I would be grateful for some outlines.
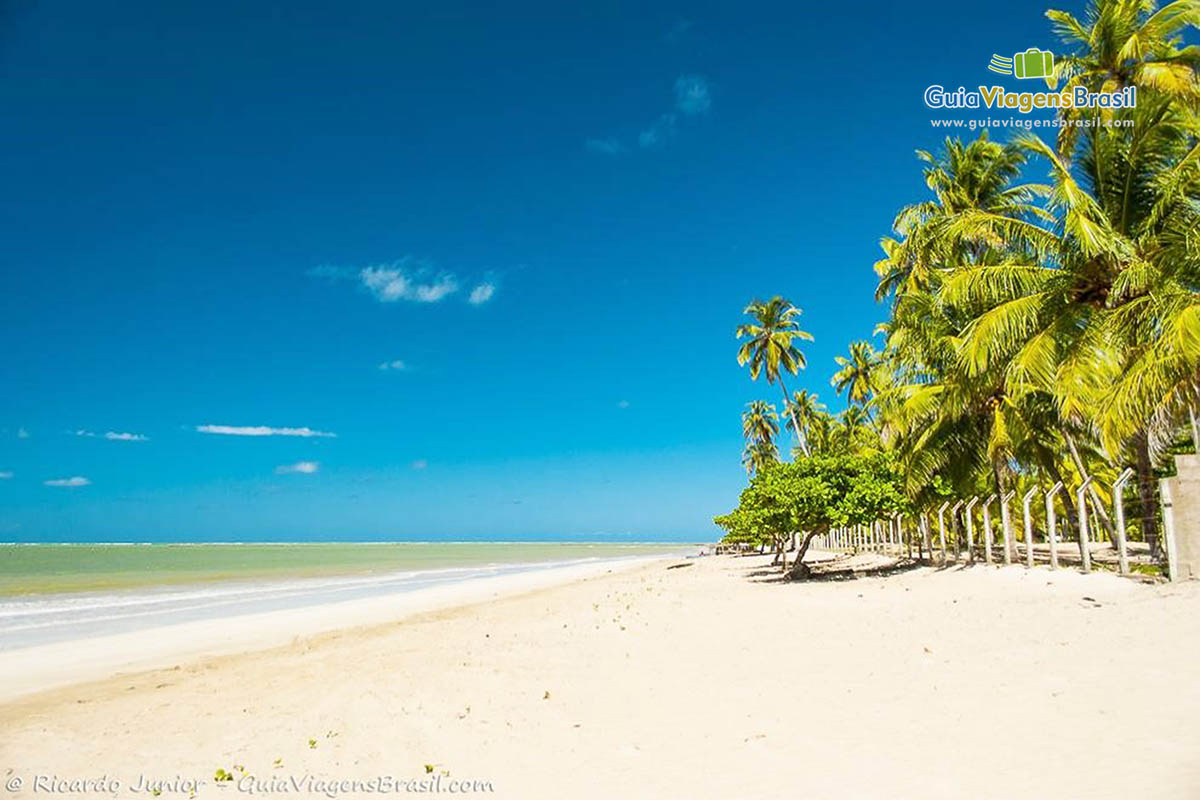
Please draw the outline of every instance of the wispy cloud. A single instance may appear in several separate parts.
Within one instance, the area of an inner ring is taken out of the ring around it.
[[[359,273],[359,278],[363,286],[374,295],[378,301],[388,303],[403,300],[424,303],[438,303],[459,289],[456,278],[451,273],[442,273],[424,280],[411,274],[397,266],[364,267]]]
[[[207,424],[195,426],[197,432],[208,434],[255,437],[282,436],[312,438],[336,438],[336,434],[312,429],[307,427],[292,428],[288,427],[250,426],[237,426]]]
[[[307,461],[303,461],[293,464],[280,466],[275,469],[275,473],[280,475],[289,474],[315,474],[319,469],[319,462]]]
[[[626,152],[627,148],[617,138],[590,138],[585,141],[585,148],[590,152],[603,155],[612,156],[617,156]]]
[[[706,79],[697,75],[685,75],[679,77],[674,84],[676,110],[686,115],[694,115],[704,113],[711,109],[711,98],[709,85]]]
[[[621,400],[617,403],[617,407],[621,409],[626,409],[630,407],[630,404],[628,400]]]
[[[709,112],[712,106],[712,97],[709,82],[703,76],[691,74],[678,76],[673,85],[674,102],[672,110],[662,113],[649,125],[641,130],[636,138],[637,147],[643,150],[655,149],[663,146],[676,134],[682,118],[695,117]],[[623,142],[616,138],[588,138],[584,144],[590,152],[610,156],[620,155],[627,150]]]
[[[0,471],[0,480],[6,480],[14,478],[14,473],[11,471]]]
[[[489,281],[485,281],[474,287],[470,293],[468,299],[469,303],[477,306],[486,303],[493,298],[497,290],[496,283]]]
[[[149,437],[142,434],[109,431],[103,434],[99,434],[85,430],[77,430],[73,433],[77,436],[91,438],[101,438],[111,441],[135,441],[140,442],[149,440]]]
[[[23,427],[19,427],[17,433],[17,438],[22,439],[26,439],[30,438],[30,433]]]
[[[127,432],[117,432],[109,431],[104,434],[104,439],[111,441],[148,441],[150,438],[142,434],[131,433]]]
[[[638,139],[639,148],[647,149],[659,147],[675,134],[677,116],[673,113],[667,113],[660,116],[651,126],[640,133]]]
[[[417,471],[425,470],[428,465],[427,461],[424,459],[418,459],[411,462],[410,467],[412,470]]]
[[[378,369],[382,371],[401,371],[407,369],[405,362],[401,360],[392,360],[383,362],[378,365]]]
[[[74,488],[87,486],[92,483],[88,478],[80,476],[75,476],[67,478],[55,479],[43,481],[44,485],[51,487]]]

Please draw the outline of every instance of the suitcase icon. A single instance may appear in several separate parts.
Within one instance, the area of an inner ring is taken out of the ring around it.
[[[1053,54],[1048,51],[1043,51],[1036,48],[1031,48],[1023,53],[1016,53],[1013,58],[1015,76],[1020,79],[1045,78],[1053,75]]]

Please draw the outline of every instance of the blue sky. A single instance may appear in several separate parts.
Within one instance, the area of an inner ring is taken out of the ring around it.
[[[463,538],[708,539],[741,487],[739,411],[748,400],[779,395],[736,366],[733,330],[748,299],[781,293],[803,308],[810,368],[794,381],[839,408],[828,385],[834,358],[884,316],[872,299],[877,243],[900,205],[924,197],[914,150],[940,144],[921,96],[926,86],[998,82],[985,68],[990,55],[1053,45],[1041,3],[959,2],[827,4],[685,3],[503,4],[368,2],[7,3],[0,6],[0,174],[4,175],[0,293],[0,541]]]

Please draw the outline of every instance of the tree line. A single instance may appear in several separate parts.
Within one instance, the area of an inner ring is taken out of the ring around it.
[[[1113,536],[1105,487],[1128,465],[1136,471],[1129,499],[1140,537],[1159,555],[1158,481],[1173,451],[1195,447],[1200,396],[1200,49],[1183,39],[1200,25],[1200,0],[1177,0],[1160,7],[1146,0],[1095,0],[1081,18],[1057,9],[1046,12],[1064,52],[1056,55],[1052,87],[1110,92],[1137,86],[1137,107],[1120,109],[1060,108],[1054,142],[1025,132],[1001,144],[984,132],[973,140],[947,139],[939,152],[918,151],[927,197],[900,208],[881,244],[876,299],[888,307],[888,319],[873,332],[880,344],[857,340],[838,361],[831,384],[849,403],[836,417],[808,390],[789,391],[785,381],[807,365],[799,344],[813,338],[799,326],[800,309],[781,297],[749,303],[737,331],[739,364],[780,390],[779,403],[752,401],[742,414],[743,462],[751,479],[737,510],[716,520],[737,541],[775,542],[782,533],[875,520],[900,510],[926,514],[950,497],[990,494],[1096,478],[1087,491],[1093,518]],[[851,475],[876,487],[869,501],[848,509],[832,492]],[[793,444],[788,464],[779,450],[784,428]],[[818,495],[827,498],[821,514],[810,508]],[[1075,509],[1067,503],[1068,526],[1077,526]]]

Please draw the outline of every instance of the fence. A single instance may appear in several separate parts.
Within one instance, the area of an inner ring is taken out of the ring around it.
[[[1154,490],[1154,504],[1147,510],[1135,491],[1132,504],[1126,499],[1135,470],[1126,468],[1110,486],[1098,487],[1090,476],[1070,492],[1060,481],[1047,488],[1033,486],[1018,499],[1015,492],[978,496],[945,502],[935,511],[831,530],[813,541],[817,547],[831,551],[888,553],[947,564],[954,561],[1033,565],[1046,562],[1054,570],[1068,563],[1090,573],[1095,568],[1110,568],[1125,576],[1136,571],[1154,571],[1159,565],[1159,553],[1165,551],[1169,576],[1176,577],[1170,498],[1165,480]],[[1162,517],[1153,511],[1154,505],[1162,509]]]

